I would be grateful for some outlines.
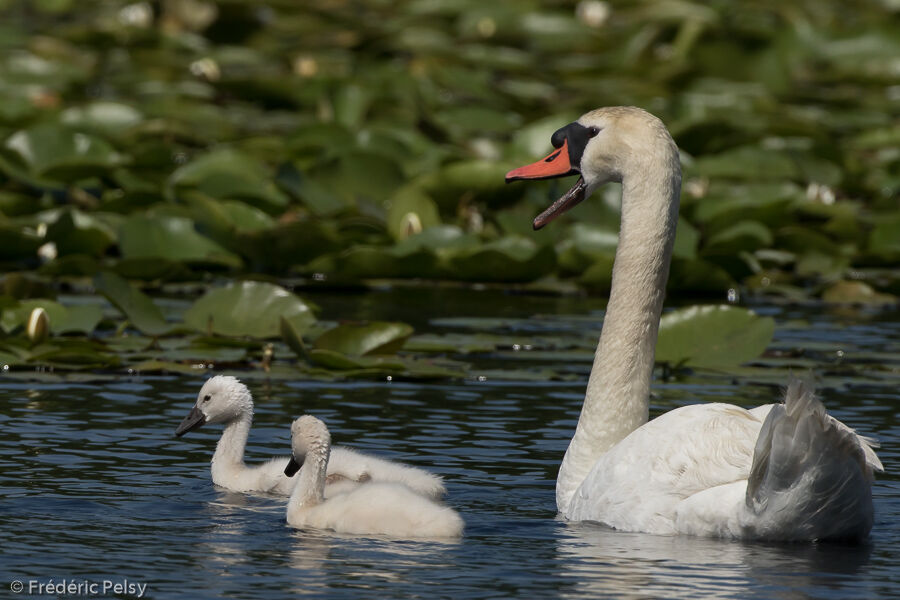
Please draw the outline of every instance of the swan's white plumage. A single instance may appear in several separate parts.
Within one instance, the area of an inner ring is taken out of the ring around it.
[[[622,182],[622,218],[608,306],[579,421],[557,477],[557,509],[569,520],[594,520],[628,531],[796,541],[835,538],[863,538],[872,526],[872,470],[883,470],[870,441],[827,414],[809,384],[791,380],[783,403],[747,410],[727,404],[705,404],[681,407],[648,421],[650,384],[659,321],[675,235],[681,178],[678,150],[661,120],[634,107],[613,107],[590,112],[578,120],[580,128],[593,132],[582,143],[580,164],[572,166],[582,174],[587,195],[609,180]],[[510,172],[518,179],[530,168]],[[533,172],[546,173],[545,165]]]
[[[284,469],[289,461],[289,457],[278,457],[256,466],[247,466],[244,462],[244,452],[253,417],[253,402],[249,389],[235,377],[219,375],[206,380],[199,393],[196,405],[177,431],[179,435],[205,423],[223,423],[225,427],[211,462],[211,474],[214,483],[233,491],[246,492],[265,492],[289,496],[297,480],[284,476]],[[360,481],[393,482],[407,486],[416,492],[432,498],[441,498],[447,492],[441,478],[422,469],[365,454],[348,448],[334,447],[328,469],[329,481],[325,488],[326,495]],[[193,415],[196,422],[185,426]]]
[[[857,537],[856,532],[871,528],[872,508],[869,487],[871,469],[882,469],[867,441],[827,414],[808,386],[793,380],[786,395],[786,405],[768,405],[749,410],[726,404],[691,405],[669,411],[638,428],[598,460],[563,512],[569,520],[595,520],[623,530],[667,534],[681,533],[706,536],[784,540]],[[757,478],[759,503],[748,496],[748,482],[753,464],[770,475],[765,482],[761,471]],[[768,418],[772,437],[760,435]],[[772,456],[771,464],[763,465],[763,453]],[[867,464],[867,451],[876,462]],[[847,487],[834,494],[834,487]]]
[[[656,533],[677,533],[675,518],[678,503],[700,492],[724,484],[747,479],[756,439],[762,424],[749,411],[727,404],[687,405],[665,413],[638,428],[602,456],[596,463],[562,512],[568,519],[601,521],[618,529]]]
[[[305,414],[292,425],[292,447],[294,458],[303,464],[297,477],[299,481],[288,502],[287,520],[290,525],[300,528],[328,529],[340,533],[360,535],[377,535],[398,538],[456,538],[463,533],[463,521],[454,510],[418,493],[400,483],[367,482],[324,498],[325,469],[329,466],[330,436],[325,423],[314,417]]]

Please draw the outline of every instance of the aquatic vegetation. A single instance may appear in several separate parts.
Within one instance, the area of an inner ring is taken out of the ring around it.
[[[15,368],[187,370],[209,363],[262,366],[275,376],[284,365],[322,376],[457,376],[469,373],[458,357],[491,343],[489,338],[418,337],[397,324],[387,333],[358,333],[389,326],[321,323],[303,290],[323,285],[364,287],[374,280],[475,283],[554,293],[607,292],[618,230],[618,191],[562,219],[553,231],[532,232],[530,220],[565,184],[504,185],[507,168],[547,151],[551,132],[599,104],[635,104],[651,110],[668,124],[681,150],[685,175],[678,233],[668,292],[670,297],[829,303],[872,310],[895,306],[900,289],[900,191],[895,60],[900,33],[887,5],[802,1],[757,4],[478,2],[327,3],[207,1],[150,3],[121,0],[85,5],[69,0],[34,2],[0,1],[0,92],[0,266],[0,362]],[[662,332],[660,360],[675,365],[708,364],[710,359],[667,346]],[[35,306],[46,310],[50,332],[36,344],[27,337],[26,323]],[[745,359],[758,355],[769,341],[756,320],[746,346]]]

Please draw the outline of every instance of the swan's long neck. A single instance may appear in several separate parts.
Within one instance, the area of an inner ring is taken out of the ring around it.
[[[326,473],[330,452],[330,445],[326,442],[314,446],[308,449],[302,466],[297,476],[298,480],[291,494],[288,505],[288,521],[290,522],[292,513],[321,504],[324,500],[324,492],[326,481]]]
[[[244,468],[243,458],[246,444],[252,423],[252,414],[245,413],[226,424],[213,456],[211,466],[212,477],[214,482],[227,481],[227,478],[233,476]]]
[[[562,512],[599,457],[637,428],[647,422],[649,411],[649,393],[658,329],[676,229],[681,180],[677,151],[670,137],[667,143],[661,144],[630,164],[636,166],[622,175],[623,195],[619,242],[615,258],[610,296],[580,418],[560,469],[557,481],[557,505]]]

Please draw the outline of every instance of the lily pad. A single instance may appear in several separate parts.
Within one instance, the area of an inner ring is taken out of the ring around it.
[[[219,149],[198,157],[172,174],[169,183],[177,191],[183,189],[194,189],[208,196],[222,200],[228,199],[245,200],[269,209],[284,207],[288,202],[288,197],[275,186],[265,166],[254,157],[233,149]]]
[[[742,251],[753,251],[759,248],[766,248],[772,244],[773,236],[770,230],[761,223],[749,220],[742,220],[725,229],[719,231],[709,238],[703,249],[703,255],[735,255]]]
[[[36,250],[46,241],[35,232],[19,227],[0,225],[0,237],[4,241],[0,246],[0,259],[11,259],[36,258]]]
[[[369,322],[367,323],[345,323],[327,331],[318,337],[314,343],[314,348],[328,350],[351,356],[357,356],[387,354],[394,354],[415,331],[409,324],[394,322]]]
[[[67,179],[72,180],[108,171],[123,162],[123,158],[106,141],[91,135],[71,130],[53,123],[44,123],[16,133],[9,137],[5,143],[5,148],[16,155],[32,174],[43,177]]]
[[[116,242],[115,231],[106,223],[94,215],[73,209],[69,209],[61,212],[55,221],[47,227],[47,239],[55,243],[59,254],[85,254],[93,256],[100,256],[111,246]]]
[[[173,373],[185,375],[201,375],[206,371],[192,364],[187,364],[176,362],[152,359],[130,365],[129,370],[139,374],[144,373]]]
[[[150,336],[158,336],[166,333],[173,328],[167,323],[160,310],[148,296],[144,294],[120,276],[110,272],[101,272],[94,277],[94,284],[98,292],[102,294],[117,308],[124,314],[133,325],[143,333]]]
[[[552,248],[535,244],[531,239],[519,236],[507,236],[477,248],[461,252],[452,256],[450,260],[451,267],[458,278],[475,281],[533,281],[548,273],[554,268],[556,261],[555,252]]]
[[[300,334],[291,322],[283,317],[281,317],[279,322],[280,324],[280,331],[282,339],[289,348],[294,351],[297,356],[308,359],[308,351],[304,343]]]
[[[60,119],[64,124],[105,134],[114,136],[140,123],[143,119],[142,113],[132,106],[115,102],[99,101],[87,105],[68,108],[60,114]]]
[[[343,252],[335,258],[335,274],[351,278],[389,278],[422,277],[439,275],[437,256],[432,251],[405,244],[408,240],[403,240],[398,246],[390,248],[370,245],[357,245]]]
[[[724,305],[720,306],[692,306],[664,314],[660,321],[659,335],[656,350],[656,361],[677,365],[689,365],[699,367],[722,367],[742,364],[760,355],[772,340],[775,324],[772,318],[759,316],[747,309]]]
[[[388,230],[395,239],[401,240],[421,232],[425,229],[441,223],[437,207],[433,200],[414,186],[408,186],[398,191],[391,199],[387,215]]]
[[[874,253],[889,257],[900,257],[900,215],[896,213],[877,220],[869,238],[869,250]]]
[[[86,340],[60,338],[35,347],[28,357],[28,363],[53,366],[72,370],[101,368],[117,365],[120,361],[116,355],[104,351],[99,343]]]
[[[22,301],[13,308],[5,308],[0,319],[0,324],[5,332],[10,333],[20,326],[24,326],[34,308],[43,308],[46,312],[50,322],[50,331],[54,334],[77,333],[90,335],[99,323],[102,317],[102,309],[97,305],[88,304],[73,306],[65,306],[55,301],[46,299],[31,299]]]
[[[147,216],[138,214],[125,221],[119,229],[119,242],[122,255],[127,259],[160,258],[178,261],[214,264],[235,268],[242,264],[238,257],[210,239],[201,235],[195,230],[193,221],[187,218],[172,216]]]
[[[198,331],[227,336],[246,336],[256,338],[272,338],[280,335],[280,320],[285,317],[300,334],[316,321],[310,304],[282,287],[264,282],[244,281],[209,291],[192,305],[184,315],[185,324]]]
[[[758,180],[789,179],[799,179],[802,172],[786,153],[756,146],[744,146],[722,152],[718,154],[705,156],[697,160],[690,172],[694,175],[704,176],[712,178],[730,178],[753,181]]]
[[[331,369],[341,370],[362,369],[372,370],[376,373],[385,372],[400,372],[406,368],[403,362],[398,357],[384,356],[352,356],[328,349],[321,348],[309,350],[308,359],[314,364]]]

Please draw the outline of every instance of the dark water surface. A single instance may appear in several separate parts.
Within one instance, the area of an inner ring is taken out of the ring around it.
[[[898,498],[900,377],[900,315],[846,313],[758,306],[779,321],[774,348],[805,348],[804,360],[823,377],[822,397],[832,414],[882,442],[879,454],[887,470],[874,485],[876,522],[868,545],[777,545],[623,533],[588,524],[567,524],[556,519],[554,486],[556,472],[579,412],[591,354],[514,351],[456,357],[478,369],[541,369],[581,375],[574,381],[483,380],[420,383],[353,381],[327,382],[246,380],[255,396],[257,412],[247,452],[248,463],[288,452],[290,420],[307,411],[327,421],[335,442],[431,469],[446,478],[450,502],[465,518],[468,527],[461,543],[405,542],[347,537],[289,528],[284,522],[285,498],[228,493],[212,486],[207,465],[221,429],[212,425],[177,440],[172,432],[194,401],[202,380],[182,377],[136,377],[97,383],[35,383],[0,377],[0,489],[3,595],[14,580],[40,582],[128,581],[147,585],[145,597],[280,598],[288,594],[348,598],[433,597],[476,598],[499,597],[872,598],[896,596],[900,585],[900,502]],[[419,333],[461,331],[464,324],[425,316],[492,318],[479,326],[489,332],[583,337],[598,332],[602,306],[597,300],[437,290],[313,296],[326,317],[401,319],[414,324]],[[653,413],[689,402],[724,400],[747,406],[774,401],[781,370],[774,362],[771,377],[694,375],[654,384]]]

